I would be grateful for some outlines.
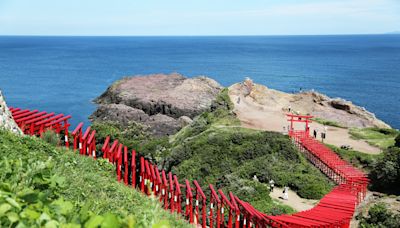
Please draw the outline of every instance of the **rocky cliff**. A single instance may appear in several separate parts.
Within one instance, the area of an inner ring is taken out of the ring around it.
[[[12,116],[11,112],[9,110],[1,91],[0,92],[0,128],[6,129],[18,134],[22,134],[21,130],[19,128],[13,119]]]
[[[95,101],[98,105],[98,109],[89,117],[92,121],[96,120],[105,121],[116,121],[123,124],[133,121],[140,123],[148,127],[151,133],[155,135],[168,135],[173,134],[190,122],[192,118],[208,109],[215,98],[222,88],[216,81],[206,77],[187,78],[179,74],[174,73],[169,75],[161,74],[157,74],[145,76],[139,76],[123,78],[112,85],[99,97]]]

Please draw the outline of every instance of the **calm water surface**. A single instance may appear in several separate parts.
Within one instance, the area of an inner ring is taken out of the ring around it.
[[[271,88],[289,92],[297,91],[301,88],[306,89],[314,89],[333,97],[341,97],[352,101],[358,105],[363,106],[394,127],[400,129],[400,35],[358,35],[356,36],[281,36],[237,37],[26,37],[0,36],[0,88],[5,95],[9,105],[64,113],[73,115],[73,125],[81,121],[86,121],[95,108],[91,101],[100,94],[114,81],[124,76],[139,74],[164,73],[178,72],[190,77],[201,75],[206,75],[213,78],[225,86],[241,81],[244,77],[249,76],[257,83],[264,84]]]

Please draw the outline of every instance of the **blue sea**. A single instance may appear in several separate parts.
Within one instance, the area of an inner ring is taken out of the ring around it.
[[[400,128],[400,35],[347,35],[345,36],[267,36],[221,37],[54,37],[0,36],[0,86],[10,106],[51,111],[73,115],[73,126],[81,121],[88,123],[88,116],[96,109],[92,100],[101,94],[114,81],[122,77],[140,74],[165,73],[178,72],[189,77],[200,75],[209,76],[225,86],[241,81],[246,77],[272,88],[288,92],[313,89],[333,97],[342,97],[375,113],[378,117],[396,128]]]

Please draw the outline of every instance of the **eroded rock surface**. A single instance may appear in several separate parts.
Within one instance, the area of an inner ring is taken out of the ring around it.
[[[21,130],[19,128],[12,117],[12,115],[10,111],[9,110],[1,91],[0,92],[0,128],[2,128],[13,132],[17,134],[22,134]]]
[[[173,134],[183,127],[185,124],[190,123],[191,119],[208,109],[215,98],[222,88],[215,80],[205,77],[187,78],[179,74],[174,73],[169,75],[161,74],[157,74],[145,76],[138,76],[125,78],[116,82],[107,89],[108,90],[95,100],[99,105],[97,110],[91,116],[91,120],[116,121],[123,124],[133,121],[137,122],[149,127],[149,130],[155,135],[168,135]]]
[[[277,112],[289,112],[289,107],[292,112],[298,112],[302,114],[310,114],[319,118],[336,122],[345,127],[357,127],[361,128],[368,127],[390,128],[390,126],[377,118],[374,114],[368,111],[364,108],[356,105],[349,101],[339,98],[331,98],[323,94],[313,91],[308,91],[299,93],[291,94],[271,89],[259,84],[254,84],[248,96],[252,98],[254,103],[260,105],[260,108],[266,111]],[[236,97],[241,94],[247,94],[247,86],[243,83],[238,83],[233,85],[229,88],[231,97]]]

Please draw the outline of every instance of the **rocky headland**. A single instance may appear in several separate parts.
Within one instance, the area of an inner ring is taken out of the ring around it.
[[[223,88],[214,80],[203,76],[192,78],[187,78],[177,73],[167,74],[157,74],[142,76],[127,77],[115,82],[99,97],[95,101],[98,105],[97,110],[89,117],[93,121],[114,121],[125,125],[132,121],[144,125],[150,133],[156,136],[172,135],[191,122],[194,117],[209,109],[212,102]],[[229,95],[234,105],[241,108],[238,112],[238,118],[244,122],[258,111],[270,119],[265,119],[266,124],[273,127],[265,129],[280,131],[287,124],[283,114],[290,110],[296,113],[309,114],[322,119],[336,122],[342,126],[349,128],[353,127],[362,128],[368,127],[391,128],[387,124],[376,118],[374,114],[348,101],[338,98],[332,98],[314,91],[309,91],[292,94],[270,89],[263,85],[255,84],[250,81],[235,84],[229,87]],[[238,106],[238,100],[240,96],[242,104]]]
[[[344,127],[351,128],[351,127],[362,128],[369,127],[390,128],[390,126],[377,118],[374,114],[368,111],[363,107],[358,106],[349,101],[339,98],[331,98],[325,95],[315,91],[305,91],[293,94],[283,92],[268,88],[267,86],[244,81],[246,82],[233,84],[229,89],[232,100],[237,103],[239,96],[245,97],[248,99],[242,101],[260,106],[258,107],[264,111],[275,112],[286,112],[290,111],[295,113],[304,114],[310,114],[318,118],[335,122]]]
[[[139,123],[147,127],[150,133],[157,136],[172,135],[191,122],[194,117],[207,110],[222,88],[215,80],[202,76],[192,78],[188,78],[176,73],[167,75],[165,74],[157,74],[145,76],[137,76],[124,78],[114,83],[99,97],[95,101],[98,105],[98,109],[91,115],[90,119],[96,121],[115,121],[123,124],[127,124],[132,121]]]

